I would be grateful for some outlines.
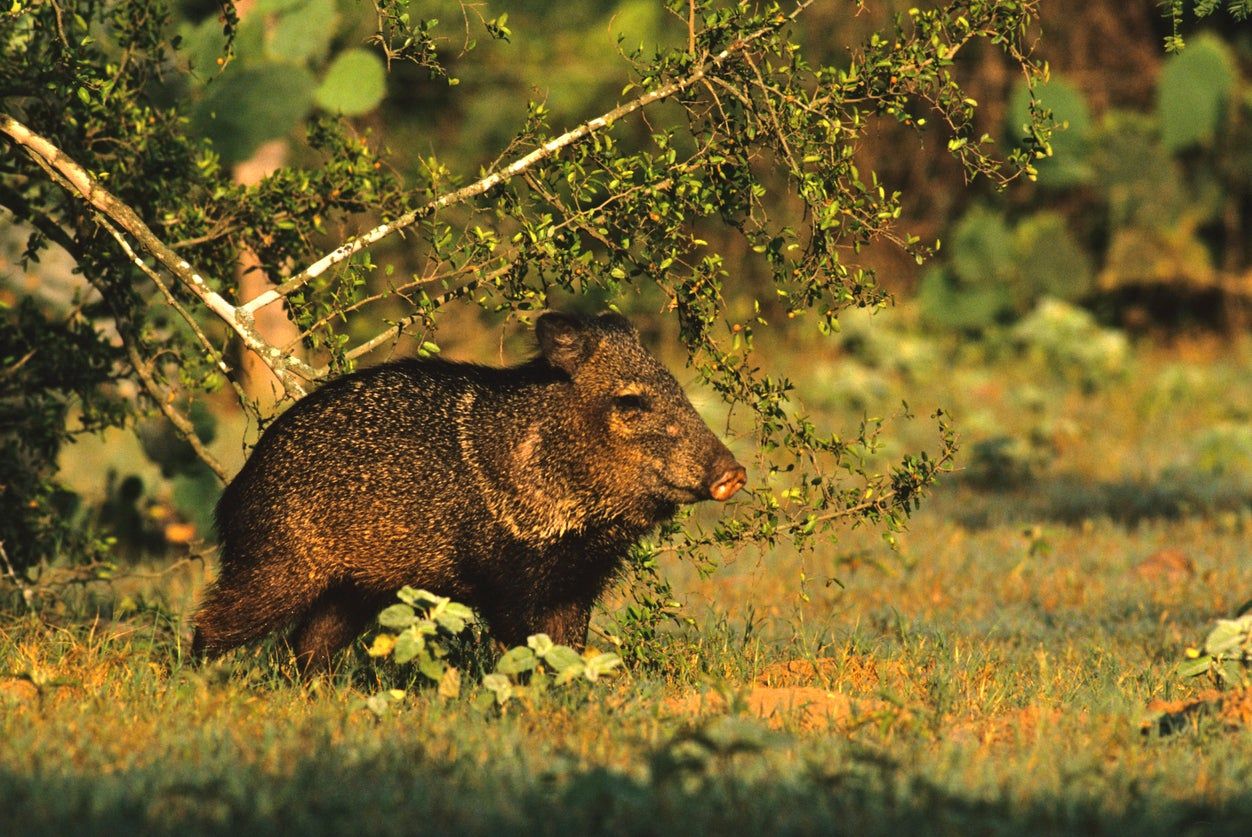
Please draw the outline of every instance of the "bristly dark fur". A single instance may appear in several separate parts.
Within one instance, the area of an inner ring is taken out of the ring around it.
[[[541,354],[526,364],[504,369],[436,360],[401,360],[342,376],[295,404],[266,430],[244,468],[224,492],[215,512],[221,545],[219,576],[199,608],[193,652],[212,656],[295,622],[294,647],[302,667],[326,668],[334,653],[361,633],[402,585],[425,588],[469,604],[483,614],[496,638],[513,645],[542,630],[562,644],[583,645],[591,607],[633,543],[685,503],[707,498],[711,483],[740,467],[699,418],[672,376],[642,347],[629,323],[614,314],[591,319],[548,314],[537,325]]]

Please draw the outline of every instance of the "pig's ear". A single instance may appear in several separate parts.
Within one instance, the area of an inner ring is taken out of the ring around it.
[[[585,321],[579,318],[559,313],[545,313],[536,323],[535,330],[541,353],[552,365],[573,376],[594,350],[597,342],[594,333]]]

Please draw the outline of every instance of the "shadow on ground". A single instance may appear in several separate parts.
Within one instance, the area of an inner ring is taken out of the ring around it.
[[[1232,513],[1252,517],[1252,484],[1243,481],[1201,477],[1176,477],[1147,480],[1126,479],[1099,483],[1071,473],[1039,477],[1026,484],[995,486],[959,476],[935,494],[935,511],[969,528],[980,529],[1007,523],[1048,521],[1073,525],[1088,520],[1106,519],[1122,525],[1132,525],[1155,520],[1174,520],[1192,516],[1209,516]]]
[[[221,833],[360,834],[456,833],[610,834],[1024,834],[1244,834],[1252,815],[1252,792],[1210,806],[1153,795],[1150,788],[1130,788],[1126,805],[1113,810],[1099,792],[1077,783],[1071,795],[1017,799],[1008,790],[990,791],[982,798],[952,793],[938,780],[842,739],[829,751],[819,746],[799,759],[771,757],[769,737],[779,734],[753,727],[735,730],[732,718],[721,734],[685,732],[658,749],[636,776],[599,767],[581,768],[568,756],[531,757],[529,770],[437,757],[423,752],[414,729],[372,752],[323,744],[295,764],[257,766],[206,753],[203,763],[160,764],[98,775],[46,774],[39,770],[0,773],[0,804],[13,834]]]

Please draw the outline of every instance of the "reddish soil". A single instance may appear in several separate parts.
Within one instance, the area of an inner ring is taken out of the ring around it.
[[[885,713],[900,714],[898,708],[879,701],[857,698],[811,686],[772,687],[756,685],[741,695],[746,713],[764,720],[771,728],[781,728],[790,721],[800,730],[811,731],[851,728],[880,717]],[[676,715],[700,716],[724,713],[727,709],[725,697],[715,692],[693,693],[665,700],[664,705],[667,712]]]
[[[21,678],[2,678],[0,682],[0,705],[5,702],[24,703],[35,700],[38,696],[38,688],[28,680]]]
[[[1151,555],[1132,569],[1133,574],[1146,581],[1159,581],[1169,583],[1177,583],[1190,578],[1196,574],[1196,568],[1191,558],[1179,549],[1165,548]]]
[[[1228,691],[1206,690],[1187,700],[1169,701],[1152,701],[1148,707],[1150,712],[1156,713],[1156,717],[1145,724],[1145,731],[1155,727],[1163,734],[1177,732],[1198,722],[1200,718],[1217,717],[1223,726],[1232,731],[1252,728],[1252,686]]]

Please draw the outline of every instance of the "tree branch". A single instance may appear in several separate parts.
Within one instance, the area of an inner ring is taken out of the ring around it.
[[[297,358],[285,355],[262,337],[256,329],[251,311],[232,305],[209,285],[191,265],[156,236],[135,211],[101,186],[80,166],[48,140],[6,114],[0,114],[0,130],[16,143],[38,164],[89,205],[122,228],[237,334],[247,348],[256,353],[274,373],[288,394],[298,397],[305,393],[305,383],[316,378],[313,368]]]
[[[771,24],[746,35],[709,58],[690,74],[631,100],[548,141],[529,153],[473,183],[428,202],[343,244],[279,285],[259,295],[239,308],[241,312],[251,315],[264,306],[274,303],[321,275],[327,270],[392,234],[404,229],[444,208],[461,203],[481,195],[521,174],[579,140],[611,126],[621,119],[652,104],[669,98],[695,85],[733,56],[743,52],[753,43],[791,22],[815,0],[802,0],[790,14],[780,16]]]
[[[169,399],[169,394],[162,390],[135,344],[134,339],[127,336],[123,330],[119,328],[127,355],[136,373],[150,396],[162,413],[184,439],[189,443],[199,459],[206,464],[223,483],[228,482],[229,474],[203,443],[189,419],[174,408]]]

